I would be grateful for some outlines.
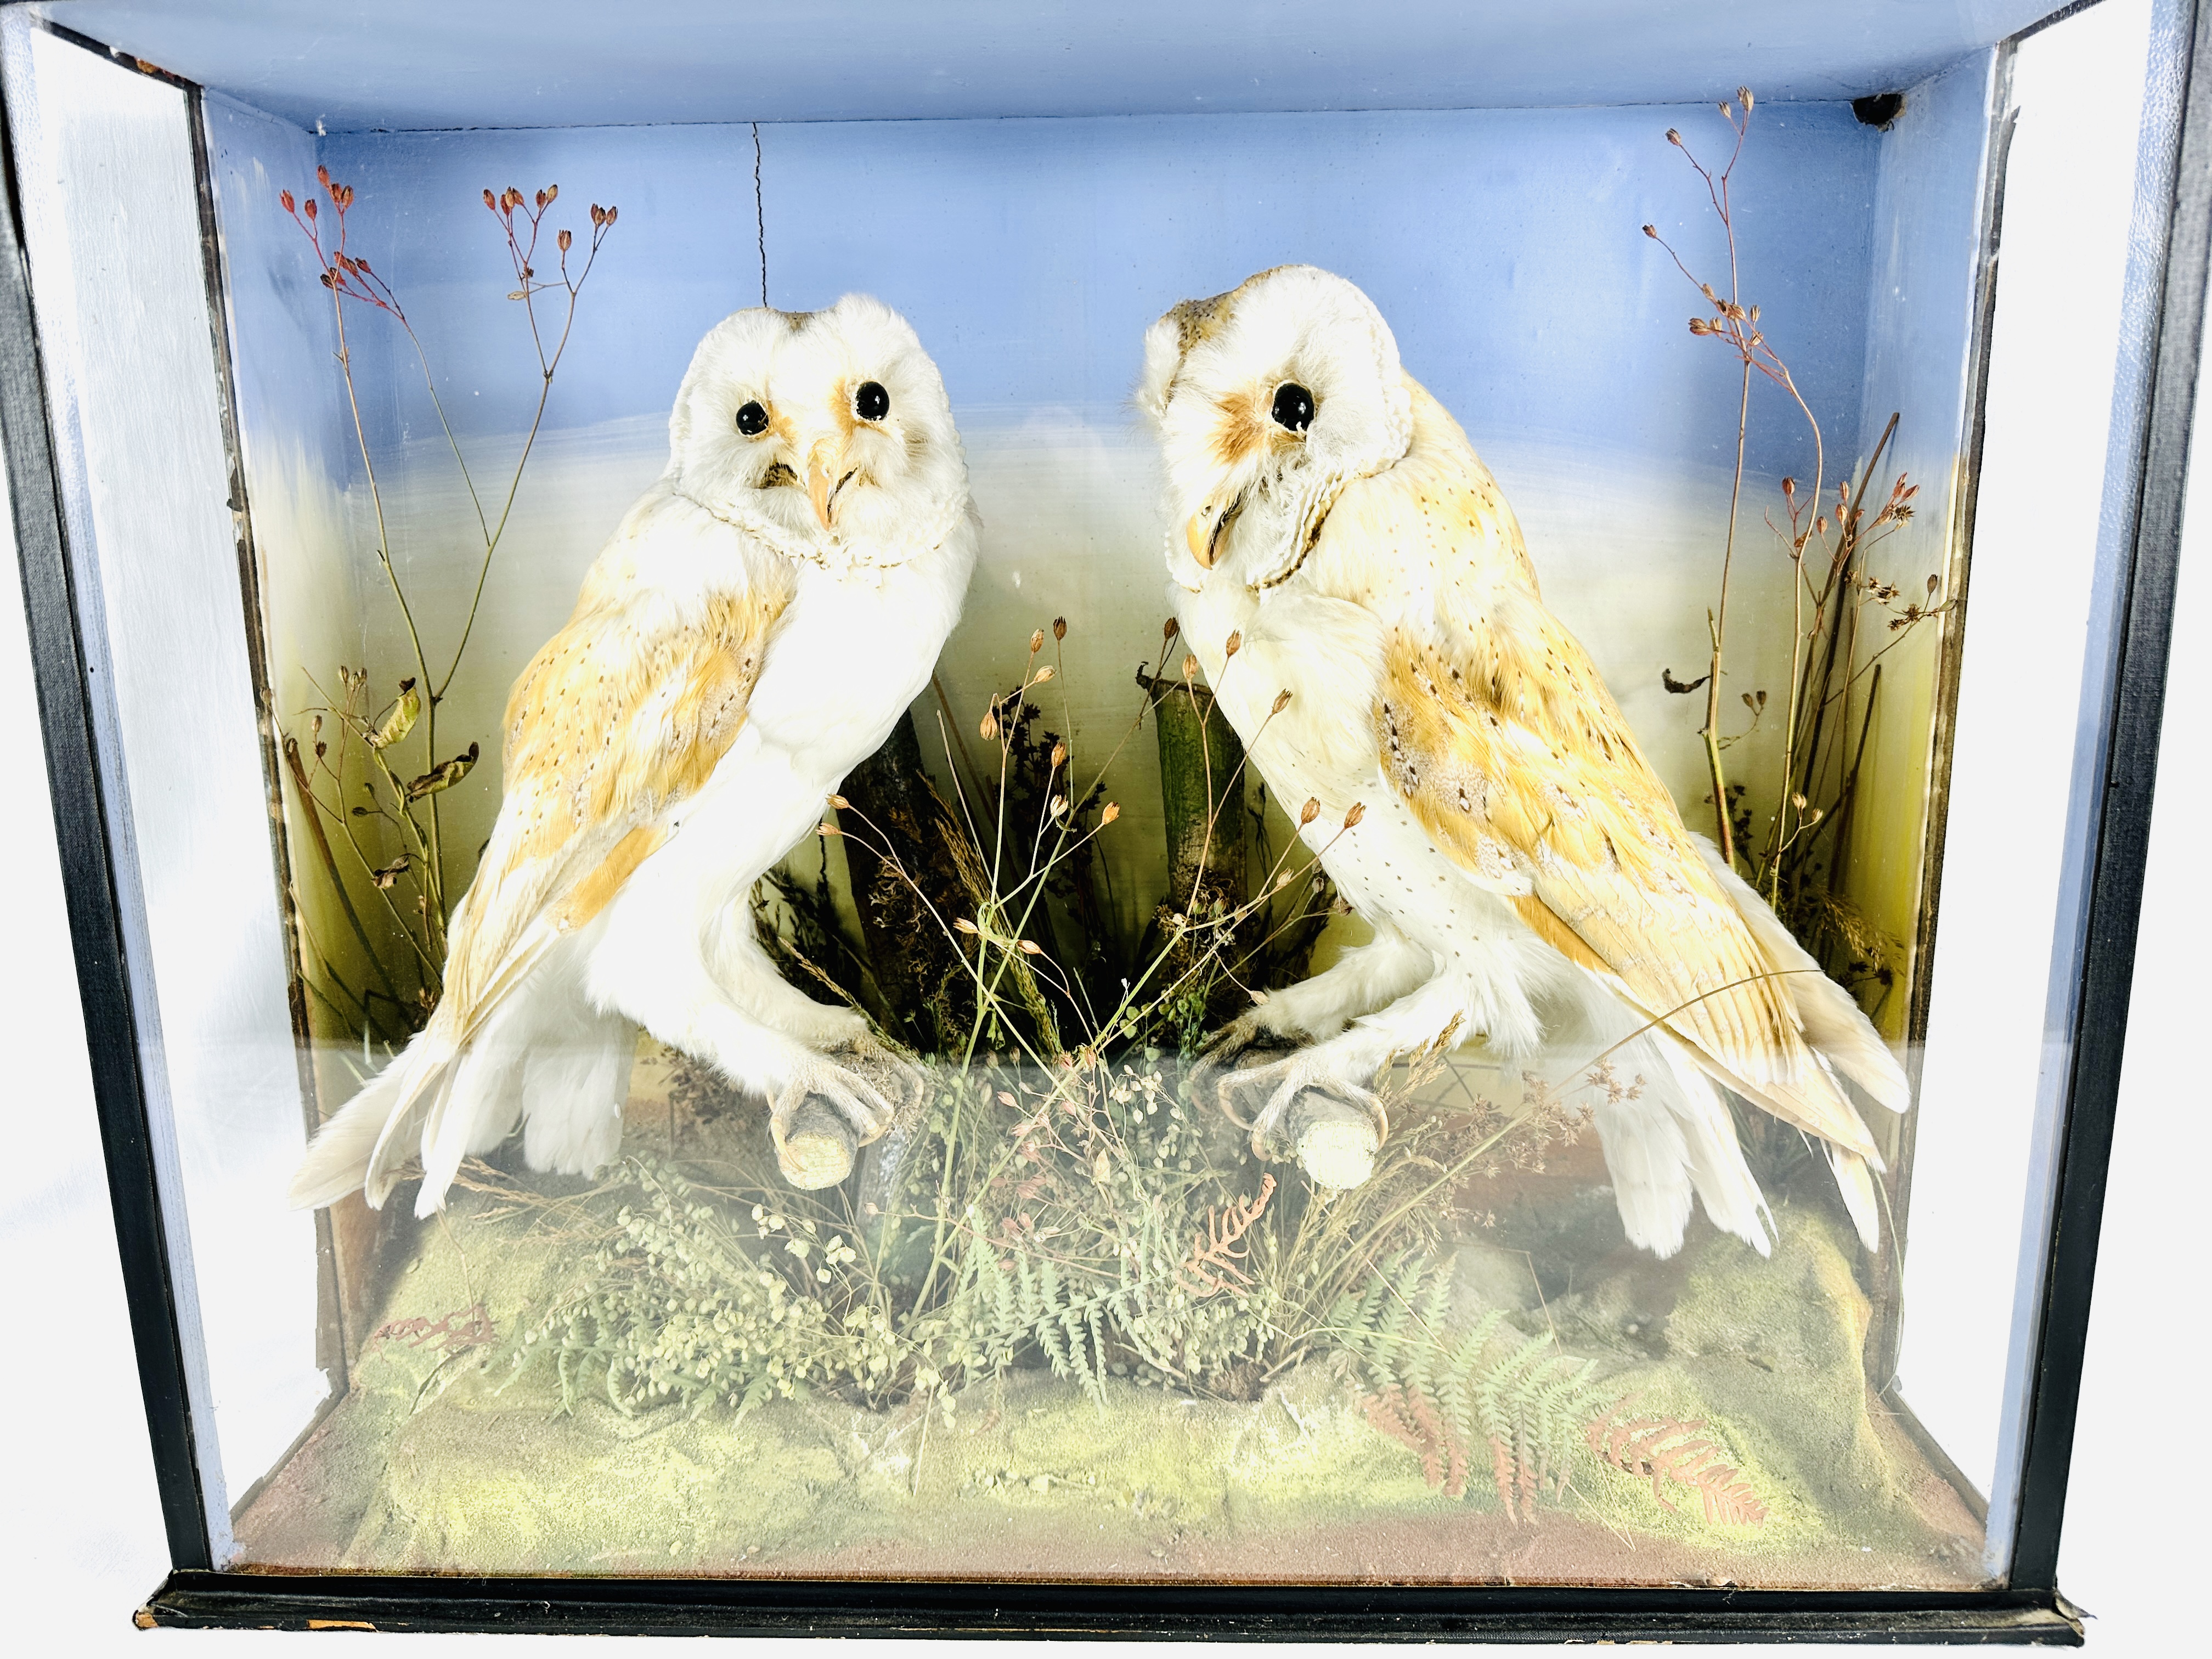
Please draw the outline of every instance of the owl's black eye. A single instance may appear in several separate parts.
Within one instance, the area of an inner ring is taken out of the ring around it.
[[[860,419],[871,422],[881,421],[890,410],[890,398],[887,391],[880,383],[871,380],[863,383],[857,390],[854,399],[855,412]]]
[[[747,401],[737,412],[735,418],[736,427],[740,433],[749,436],[757,435],[767,429],[769,417],[763,404],[757,401]]]
[[[1310,426],[1316,409],[1310,390],[1297,383],[1286,381],[1276,389],[1272,407],[1273,418],[1278,424],[1292,432],[1304,432]]]

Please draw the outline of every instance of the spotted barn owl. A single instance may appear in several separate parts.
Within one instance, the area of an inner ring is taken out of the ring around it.
[[[1255,1103],[1254,1147],[1266,1156],[1316,1097],[1367,1111],[1351,1155],[1300,1147],[1317,1180],[1356,1183],[1386,1127],[1370,1086],[1388,1060],[1443,1040],[1479,1038],[1507,1065],[1562,1046],[1606,1051],[1644,1085],[1594,1109],[1627,1236],[1662,1256],[1680,1249],[1695,1194],[1716,1224],[1766,1250],[1765,1203],[1742,1155],[1722,1089],[1803,1130],[1825,1149],[1855,1224],[1871,1249],[1879,1236],[1872,1174],[1880,1155],[1844,1080],[1891,1111],[1906,1107],[1906,1079],[1870,1024],[1704,839],[1689,833],[1583,648],[1545,605],[1515,516],[1457,424],[1401,368],[1394,336],[1368,297],[1340,277],[1295,265],[1259,274],[1230,294],[1176,307],[1148,331],[1139,401],[1157,427],[1165,463],[1170,597],[1223,709],[1278,799],[1320,804],[1301,833],[1375,938],[1318,976],[1277,992],[1216,1043],[1216,1086]],[[1282,1037],[1311,1039],[1284,1057],[1225,1070],[1245,1050]]]
[[[463,1157],[490,1151],[521,1123],[526,1160],[537,1170],[588,1174],[615,1155],[637,1025],[771,1101],[771,1127],[786,1178],[815,1187],[842,1178],[852,1149],[883,1133],[914,1079],[851,1010],[816,1003],[781,980],[757,940],[746,900],[756,879],[817,825],[829,792],[878,744],[927,681],[962,605],[977,545],[963,456],[939,373],[905,321],[872,298],[849,295],[823,312],[737,312],[705,336],[677,393],[667,470],[628,514],[585,579],[574,614],[514,684],[506,713],[502,805],[475,878],[453,915],[442,994],[426,1030],[317,1133],[290,1188],[295,1205],[317,1207],[358,1188],[377,1206],[419,1157],[418,1216],[439,1209]],[[793,1151],[793,1118],[810,1098],[830,1103],[850,1128]]]

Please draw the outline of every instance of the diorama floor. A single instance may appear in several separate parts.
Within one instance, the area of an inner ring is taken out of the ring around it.
[[[243,1570],[862,1577],[1966,1588],[1981,1582],[1982,1528],[1966,1504],[1864,1382],[1862,1356],[1871,1314],[1847,1225],[1816,1202],[1777,1203],[1779,1239],[1768,1259],[1702,1224],[1671,1261],[1591,1237],[1590,1217],[1612,1215],[1601,1157],[1587,1146],[1501,1182],[1489,1227],[1459,1247],[1455,1294],[1548,1323],[1565,1352],[1601,1357],[1615,1382],[1615,1418],[1676,1421],[1724,1449],[1739,1504],[1599,1456],[1594,1446],[1557,1492],[1516,1516],[1496,1491],[1486,1451],[1458,1482],[1383,1428],[1347,1356],[1323,1352],[1267,1382],[1256,1399],[1222,1400],[1115,1377],[1099,1397],[1040,1368],[1000,1372],[936,1402],[876,1410],[805,1392],[751,1407],[625,1412],[589,1389],[566,1412],[551,1364],[512,1366],[511,1335],[574,1269],[575,1247],[494,1181],[459,1193],[441,1220],[413,1221],[403,1191],[386,1213],[368,1313],[352,1325],[350,1386],[298,1449],[241,1507],[234,1527]],[[625,1149],[701,1158],[701,1134],[672,1141],[665,1106],[635,1099]],[[752,1120],[714,1133],[766,1137]]]

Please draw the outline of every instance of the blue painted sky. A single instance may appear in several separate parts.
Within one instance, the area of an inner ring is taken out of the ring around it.
[[[1227,288],[1257,269],[1297,259],[1337,270],[1367,288],[1398,332],[1405,360],[1473,432],[1712,462],[1733,442],[1735,378],[1723,350],[1685,329],[1697,295],[1638,227],[1656,221],[1698,270],[1722,275],[1723,248],[1700,184],[1662,135],[1670,124],[1709,151],[1728,136],[1716,111],[1691,108],[796,125],[760,130],[770,299],[790,308],[818,306],[854,288],[874,291],[907,313],[940,364],[963,421],[997,425],[1042,411],[1121,426],[1145,324],[1175,301]],[[581,226],[589,201],[617,202],[623,215],[592,282],[549,419],[558,428],[664,411],[696,337],[720,316],[758,297],[751,132],[745,127],[696,126],[330,137],[319,153],[358,192],[354,241],[398,288],[428,345],[457,425],[476,435],[515,430],[533,365],[504,253],[479,193],[485,185],[561,184],[556,220]],[[1816,409],[1838,435],[1858,431],[1878,136],[1834,105],[1763,105],[1735,185],[1745,284]],[[356,351],[374,434],[418,434],[431,415],[404,343],[388,327],[359,330]],[[1754,466],[1774,471],[1798,464],[1796,439],[1778,408],[1755,423]]]

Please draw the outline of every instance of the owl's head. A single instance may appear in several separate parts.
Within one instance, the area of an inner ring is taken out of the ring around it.
[[[766,540],[781,552],[837,569],[894,567],[938,545],[969,509],[965,461],[940,374],[908,323],[871,296],[848,295],[824,311],[794,313],[759,307],[735,313],[703,337],[679,390],[671,421],[671,478],[678,490],[712,514]]]
[[[1256,587],[1281,580],[1302,561],[1338,492],[1349,481],[1376,473],[1404,457],[1411,438],[1411,405],[1394,337],[1372,302],[1352,283],[1315,267],[1292,265],[1261,272],[1229,294],[1177,305],[1148,329],[1139,401],[1158,428],[1166,465],[1170,573],[1184,588],[1196,592],[1216,567]]]

